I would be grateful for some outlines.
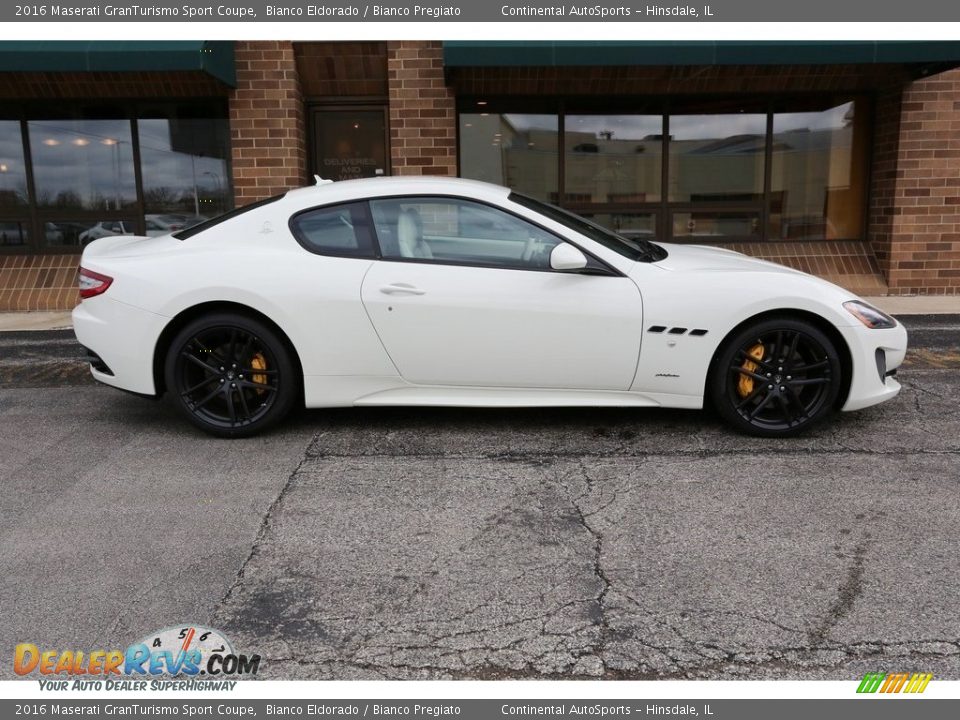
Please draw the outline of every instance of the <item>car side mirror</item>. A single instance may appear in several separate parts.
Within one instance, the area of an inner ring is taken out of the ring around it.
[[[588,262],[587,258],[581,250],[568,243],[560,243],[554,247],[550,254],[550,265],[553,270],[563,271],[578,270],[586,268]]]

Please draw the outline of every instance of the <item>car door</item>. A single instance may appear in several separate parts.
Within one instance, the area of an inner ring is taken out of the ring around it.
[[[551,271],[548,256],[562,239],[506,211],[466,199],[442,197],[407,197],[370,200],[370,209],[382,256],[367,272],[361,290],[362,301],[387,352],[404,379],[414,384],[502,387],[627,390],[632,383],[638,358],[642,324],[641,298],[635,283],[593,261],[596,267],[580,272]]]

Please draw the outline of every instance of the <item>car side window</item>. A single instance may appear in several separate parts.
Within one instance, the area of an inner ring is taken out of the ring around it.
[[[407,197],[370,200],[371,214],[383,258],[534,270],[550,270],[550,251],[563,241],[558,237],[505,211],[466,199],[435,197]]]
[[[372,258],[376,255],[373,248],[373,242],[365,209],[361,202],[313,209],[298,213],[291,218],[290,225],[291,232],[304,248],[318,254],[345,257]]]

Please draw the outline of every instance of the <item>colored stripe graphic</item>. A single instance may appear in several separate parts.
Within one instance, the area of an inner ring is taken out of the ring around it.
[[[933,676],[928,673],[895,673],[891,674],[879,673],[866,673],[855,692],[869,694],[878,692],[882,694],[905,693],[916,694],[923,693]]]

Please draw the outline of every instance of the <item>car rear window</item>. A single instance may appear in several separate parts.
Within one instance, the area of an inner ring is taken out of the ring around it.
[[[172,234],[174,238],[181,240],[186,240],[215,226],[251,211],[282,199],[287,193],[282,193],[232,210]]]
[[[293,216],[290,221],[290,228],[294,236],[305,249],[318,254],[344,257],[371,258],[376,257],[365,204],[358,202],[318,208],[303,211]]]

